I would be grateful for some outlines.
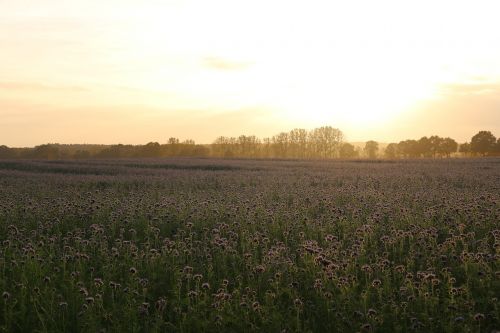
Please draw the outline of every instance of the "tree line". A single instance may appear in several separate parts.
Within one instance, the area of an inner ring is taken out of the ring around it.
[[[328,126],[323,126],[309,131],[302,129],[294,129],[289,132],[282,132],[271,137],[260,139],[255,136],[248,136],[242,135],[238,137],[219,137],[210,145],[212,156],[217,157],[242,157],[265,158],[295,158],[299,159],[312,158],[336,158],[341,157],[341,150],[344,139],[344,135],[339,129]]]
[[[368,141],[362,146],[346,142],[344,135],[341,130],[328,126],[323,126],[312,130],[294,129],[288,132],[282,132],[270,137],[260,139],[254,135],[241,135],[237,137],[231,137],[219,136],[212,144],[197,144],[191,139],[181,141],[177,138],[170,137],[166,143],[150,142],[144,145],[80,145],[46,144],[30,148],[10,148],[6,146],[0,146],[0,158],[7,159],[76,159],[99,158],[107,159],[120,158],[194,157],[253,158],[331,159],[336,158],[350,159],[355,158],[387,158],[391,159],[404,158],[439,158],[455,156],[467,157],[478,156],[500,156],[500,141],[490,131],[481,131],[472,137],[470,142],[459,144],[452,138],[443,138],[436,135],[428,137],[423,137],[418,140],[405,140],[398,143],[390,143],[382,150],[379,143],[372,140]]]
[[[415,158],[424,157],[428,158],[445,157],[449,157],[453,154],[460,153],[460,155],[465,157],[470,156],[496,156],[500,155],[500,138],[496,139],[494,135],[488,131],[481,131],[472,137],[470,142],[459,144],[452,138],[442,138],[438,136],[423,137],[418,140],[405,140],[398,143],[390,143],[386,148],[384,154],[385,158]]]

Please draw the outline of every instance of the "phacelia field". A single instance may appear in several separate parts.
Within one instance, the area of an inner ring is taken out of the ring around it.
[[[0,331],[9,332],[497,332],[500,328],[500,158],[385,161],[289,161],[189,159],[56,161],[0,161]]]

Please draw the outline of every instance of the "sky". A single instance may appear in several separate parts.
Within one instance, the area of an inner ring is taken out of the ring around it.
[[[153,140],[164,144],[170,137],[194,140],[198,143],[210,143],[218,136],[255,135],[265,137],[296,128],[311,128],[327,125],[342,129],[348,141],[367,141],[392,142],[436,134],[465,142],[481,129],[500,134],[500,2],[493,0],[370,0],[328,1],[260,0],[0,0],[0,144],[17,147],[49,143],[120,143],[143,144]]]

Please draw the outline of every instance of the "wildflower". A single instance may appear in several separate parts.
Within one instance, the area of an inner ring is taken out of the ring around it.
[[[118,283],[111,281],[110,280],[109,285],[112,289],[118,289],[121,285]]]
[[[263,273],[265,271],[265,267],[262,265],[257,265],[254,270],[255,272],[261,274],[259,273]]]
[[[166,299],[162,297],[163,298],[159,298],[155,303],[155,309],[159,312],[163,312],[165,308],[167,303]]]
[[[303,304],[303,302],[298,298],[297,297],[294,301],[294,306],[298,308],[302,308]]]
[[[146,302],[143,302],[138,308],[139,315],[144,316],[149,314],[149,310],[150,304]]]
[[[353,312],[354,316],[361,318],[365,317],[364,316],[362,312],[358,310],[357,310]]]
[[[94,281],[94,283],[96,287],[100,287],[104,284],[103,280],[99,278],[95,278]]]
[[[366,264],[364,264],[361,268],[362,271],[366,273],[371,273],[372,271],[372,267],[371,269],[370,265]]]
[[[473,317],[474,320],[477,321],[481,321],[485,319],[485,315],[481,313],[476,313]]]
[[[403,273],[405,270],[405,266],[403,265],[399,265],[395,267],[395,271],[399,273]]]
[[[9,292],[5,291],[2,293],[2,297],[6,302],[9,298],[10,300],[11,294]]]
[[[88,296],[88,292],[86,288],[85,287],[81,287],[79,290],[80,294],[82,294],[86,296]]]
[[[372,330],[372,326],[368,323],[364,324],[361,327],[361,331],[366,332],[368,332]]]

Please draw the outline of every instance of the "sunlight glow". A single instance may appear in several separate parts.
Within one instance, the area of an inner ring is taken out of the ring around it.
[[[28,122],[35,126],[41,112],[46,109],[63,118],[80,110],[123,109],[137,108],[134,118],[120,117],[121,126],[132,128],[139,118],[145,124],[152,119],[166,119],[172,124],[189,119],[201,121],[206,117],[231,113],[248,119],[250,110],[266,110],[267,118],[259,113],[253,128],[242,121],[238,131],[266,135],[281,129],[331,124],[363,140],[368,129],[385,128],[384,133],[398,120],[414,118],[422,102],[443,99],[441,91],[450,85],[490,81],[493,86],[500,82],[500,46],[498,39],[500,5],[495,1],[438,1],[424,0],[410,3],[396,0],[366,1],[284,1],[187,0],[163,1],[111,0],[106,2],[69,0],[62,3],[55,0],[41,0],[35,4],[22,1],[0,5],[0,41],[3,45],[0,66],[0,106],[24,110]],[[212,141],[211,132],[183,129],[187,136],[206,142]],[[138,128],[138,137],[146,137],[150,132]],[[175,132],[179,125],[168,128]]]

